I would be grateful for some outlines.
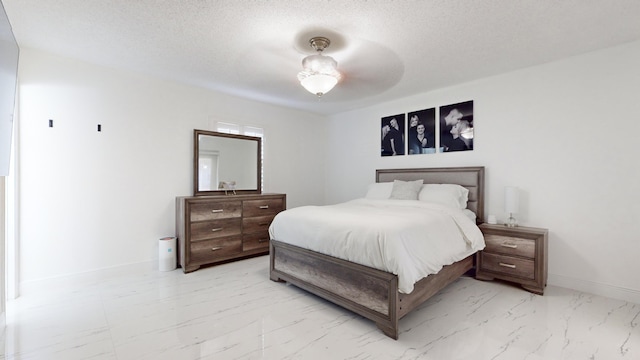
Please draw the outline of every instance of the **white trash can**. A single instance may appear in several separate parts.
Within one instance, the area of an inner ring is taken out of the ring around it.
[[[176,244],[176,237],[164,237],[159,239],[159,243],[158,247],[159,251],[159,271],[171,271],[177,269]]]

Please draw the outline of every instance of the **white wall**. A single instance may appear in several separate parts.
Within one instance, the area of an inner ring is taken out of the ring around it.
[[[510,185],[522,188],[520,224],[549,228],[549,283],[640,302],[640,260],[640,172],[637,136],[640,130],[636,109],[640,92],[640,41],[625,45],[415,96],[335,116],[330,119],[328,156],[326,176],[327,203],[335,203],[364,195],[367,185],[373,181],[376,168],[398,168],[484,165],[486,169],[487,212],[503,220],[503,187]],[[475,150],[466,152],[381,158],[379,154],[380,117],[461,102],[474,99]]]
[[[174,233],[174,197],[192,194],[193,129],[207,129],[216,119],[265,128],[265,192],[286,192],[289,208],[305,204],[320,204],[324,202],[323,184],[324,154],[317,149],[325,149],[325,125],[322,117],[224,95],[215,92],[80,62],[29,49],[22,49],[20,68],[20,143],[21,185],[20,190],[21,278],[24,282],[125,264],[157,259],[157,239]],[[48,128],[48,119],[54,119],[54,128]],[[316,136],[300,137],[309,131]],[[97,132],[97,124],[102,124],[102,132]]]

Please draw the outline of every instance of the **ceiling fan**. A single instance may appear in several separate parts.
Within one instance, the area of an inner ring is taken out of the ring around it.
[[[338,101],[342,99],[349,100],[371,96],[383,92],[399,82],[404,72],[404,67],[398,55],[382,44],[363,39],[348,37],[333,31],[324,29],[311,29],[297,34],[295,46],[303,54],[315,50],[316,54],[306,56],[302,59],[302,68],[298,75],[299,83],[309,92],[325,99],[325,95],[328,91],[332,91],[330,98]]]
[[[326,56],[322,55],[323,50],[328,47],[331,43],[329,39],[325,37],[318,36],[310,39],[309,44],[318,54],[306,56],[302,61],[303,70],[298,73],[298,79],[303,87],[312,94],[316,94],[319,97],[331,90],[338,83],[341,78],[341,74],[337,69],[337,62],[330,56]]]
[[[242,54],[236,59],[236,67],[240,82],[247,86],[255,94],[270,98],[279,97],[297,101],[317,101],[320,95],[323,102],[351,101],[379,94],[396,85],[403,76],[404,66],[398,55],[382,44],[363,39],[347,37],[330,30],[315,28],[300,32],[293,37],[293,42],[281,41],[283,34],[278,35],[279,39],[258,39]],[[340,74],[320,77],[322,85],[321,90],[313,89],[306,91],[300,85],[304,82],[312,82],[317,80],[307,80],[309,71],[316,63],[316,58]]]

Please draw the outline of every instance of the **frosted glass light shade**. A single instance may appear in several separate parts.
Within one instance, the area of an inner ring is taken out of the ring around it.
[[[322,74],[315,74],[305,78],[300,81],[301,85],[308,91],[313,94],[320,96],[328,92],[337,84],[338,80],[334,77],[328,75]]]
[[[505,202],[504,205],[506,213],[518,213],[519,207],[519,193],[517,187],[505,187],[505,193],[504,198]]]
[[[308,91],[313,94],[320,96],[330,91],[338,82],[341,76],[339,72],[336,70],[337,62],[331,57],[317,54],[305,57],[302,62],[304,70],[298,73],[298,79],[303,87]]]

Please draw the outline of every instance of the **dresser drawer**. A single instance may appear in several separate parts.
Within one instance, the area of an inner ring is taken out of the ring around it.
[[[509,255],[526,257],[531,259],[535,258],[535,240],[491,234],[484,235],[486,246],[484,250],[486,252],[497,253]]]
[[[488,253],[484,251],[481,254],[481,271],[489,271],[497,273],[506,274],[532,280],[535,279],[535,262],[532,260],[518,258],[502,255]]]
[[[190,221],[201,221],[222,219],[240,217],[242,214],[242,201],[219,201],[217,202],[205,202],[191,203],[190,208]]]
[[[248,200],[243,202],[243,217],[249,217],[270,215],[274,216],[281,211],[284,210],[284,204],[282,198],[276,198],[272,199]]]
[[[268,232],[264,232],[256,233],[243,236],[243,251],[248,251],[252,250],[261,249],[268,250],[269,246],[269,240],[270,238]]]
[[[243,228],[243,232],[246,234],[251,233],[264,232],[268,232],[268,229],[274,217],[272,214],[268,216],[264,216],[247,218],[243,218],[242,224]]]
[[[239,237],[230,237],[204,241],[192,242],[190,248],[190,261],[203,264],[206,263],[214,262],[219,259],[239,253],[242,251],[242,239]]]
[[[242,218],[233,218],[229,219],[190,223],[191,241],[196,241],[236,235],[242,234]]]

